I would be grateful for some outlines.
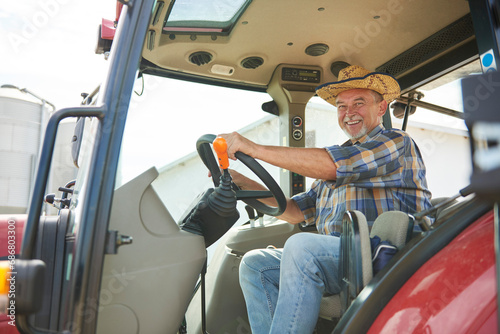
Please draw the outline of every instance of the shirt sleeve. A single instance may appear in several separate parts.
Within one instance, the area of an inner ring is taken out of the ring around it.
[[[405,136],[400,132],[391,132],[388,134],[380,135],[366,142],[344,147],[335,145],[325,149],[331,156],[337,168],[337,172],[336,187],[346,184],[355,183],[359,186],[364,186],[362,182],[370,182],[366,186],[372,187],[377,186],[376,182],[380,182],[380,186],[397,186],[401,185],[401,176],[397,173],[401,171],[404,162],[405,148]]]
[[[316,203],[319,185],[320,181],[316,179],[313,183],[310,189],[306,192],[301,193],[293,196],[292,198],[297,204],[303,214],[306,225],[311,225],[315,223],[316,219]]]

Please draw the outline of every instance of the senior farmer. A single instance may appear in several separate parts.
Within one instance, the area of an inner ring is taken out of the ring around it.
[[[381,212],[396,210],[412,214],[430,207],[430,193],[427,188],[425,167],[418,147],[405,131],[384,128],[381,123],[388,104],[401,94],[399,85],[393,77],[384,73],[372,72],[358,66],[350,66],[340,71],[338,81],[320,86],[315,90],[320,97],[337,107],[339,125],[350,139],[347,143],[323,148],[299,148],[259,145],[235,133],[220,135],[227,140],[229,157],[235,160],[234,153],[239,151],[279,167],[316,179],[308,191],[287,199],[287,209],[280,218],[292,224],[303,222],[316,225],[319,234],[301,233],[289,237],[283,249],[265,249],[249,251],[243,258],[240,267],[240,284],[245,297],[252,333],[311,333],[314,329],[319,313],[320,303],[323,293],[338,294],[340,289],[338,284],[339,230],[344,213],[348,210],[358,210],[364,213],[370,226]],[[233,171],[233,181],[243,189],[262,189],[261,185]]]

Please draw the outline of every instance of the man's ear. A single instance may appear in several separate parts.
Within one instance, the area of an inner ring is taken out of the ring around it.
[[[377,115],[381,117],[384,115],[387,109],[388,104],[386,100],[385,99],[380,102],[379,103],[379,109]]]

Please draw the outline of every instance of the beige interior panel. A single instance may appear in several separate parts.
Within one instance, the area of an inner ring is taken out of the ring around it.
[[[120,246],[117,254],[106,255],[101,286],[98,325],[98,333],[176,333],[182,320],[206,257],[203,237],[180,230],[150,184],[158,175],[156,168],[151,168],[115,191],[109,230],[117,230],[120,234],[133,237],[133,244]],[[122,318],[125,312],[132,323],[123,332],[123,325],[114,323],[116,318]]]
[[[282,63],[320,66],[324,71],[323,83],[337,80],[330,71],[330,65],[335,61],[343,61],[374,69],[467,14],[469,10],[468,1],[447,0],[443,1],[429,0],[412,1],[400,0],[375,0],[370,3],[370,8],[361,8],[362,4],[357,1],[335,1],[315,0],[307,1],[265,0],[253,0],[236,24],[231,34],[227,36],[194,34],[175,34],[175,39],[169,34],[162,33],[161,21],[150,28],[156,32],[155,46],[151,51],[145,46],[142,54],[146,59],[160,67],[177,71],[238,82],[245,82],[264,86],[268,84],[275,68]],[[214,58],[209,64],[198,66],[188,62],[189,55],[197,51],[207,51],[213,54]],[[264,58],[264,63],[256,69],[245,69],[240,64],[241,60],[249,56],[258,56]],[[318,56],[306,55],[305,48],[316,43],[325,43],[329,48],[325,54]],[[233,67],[236,71],[230,76],[214,74],[210,69],[215,64]],[[162,13],[162,18],[167,14],[167,1]],[[308,27],[315,27],[314,32]]]

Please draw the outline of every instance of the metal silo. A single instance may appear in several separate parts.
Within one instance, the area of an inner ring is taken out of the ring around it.
[[[0,213],[25,213],[27,208],[30,194],[33,184],[34,175],[44,131],[49,114],[55,109],[53,105],[28,91],[11,85],[3,85],[0,89]]]

